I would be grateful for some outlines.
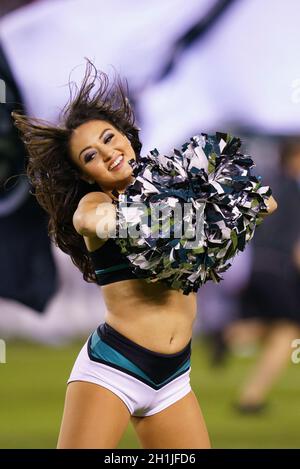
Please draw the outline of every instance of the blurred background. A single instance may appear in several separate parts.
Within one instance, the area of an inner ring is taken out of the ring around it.
[[[63,407],[66,382],[75,359],[88,334],[103,320],[105,307],[100,289],[95,285],[86,283],[67,255],[54,246],[47,235],[47,217],[30,194],[25,172],[26,152],[12,124],[10,113],[13,109],[23,109],[30,115],[55,123],[63,106],[69,97],[68,80],[80,83],[85,69],[85,56],[111,77],[116,72],[128,80],[130,99],[135,109],[143,143],[143,154],[154,148],[166,153],[198,133],[230,132],[242,138],[244,153],[250,154],[256,163],[253,173],[262,176],[263,185],[270,185],[279,209],[258,228],[252,242],[236,259],[220,284],[207,284],[198,291],[198,315],[194,329],[191,380],[203,411],[214,448],[299,448],[300,396],[300,363],[292,359],[296,339],[300,339],[300,34],[298,22],[300,5],[297,0],[154,0],[59,0],[11,1],[1,0],[0,6],[0,194],[0,448],[55,448]],[[139,444],[130,425],[120,444],[119,448],[138,448]]]

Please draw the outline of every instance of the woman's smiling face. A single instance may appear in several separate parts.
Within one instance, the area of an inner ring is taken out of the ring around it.
[[[73,132],[70,141],[70,154],[72,161],[76,164],[79,169],[81,176],[85,181],[96,182],[104,192],[108,192],[114,189],[120,190],[125,189],[132,180],[132,169],[128,162],[131,159],[136,159],[135,153],[128,138],[110,123],[103,120],[92,120],[79,125]],[[113,168],[111,165],[115,162],[116,158],[121,158],[120,163]]]

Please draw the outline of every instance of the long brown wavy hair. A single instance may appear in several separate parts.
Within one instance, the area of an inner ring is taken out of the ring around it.
[[[98,184],[91,185],[80,178],[80,171],[72,161],[70,157],[70,140],[73,130],[87,121],[97,119],[106,121],[114,126],[128,138],[138,159],[142,145],[138,136],[139,130],[135,123],[135,116],[128,99],[128,87],[126,81],[126,90],[119,76],[110,83],[107,75],[103,72],[97,70],[88,58],[84,77],[79,90],[76,85],[76,92],[73,98],[71,85],[69,101],[61,111],[59,124],[54,126],[43,120],[32,118],[16,111],[11,114],[29,154],[26,160],[26,172],[33,189],[30,193],[35,196],[38,202],[49,215],[48,228],[49,236],[57,246],[71,257],[72,261],[83,274],[83,278],[88,282],[96,282],[96,277],[82,236],[77,233],[73,225],[72,218],[80,200],[88,192],[101,191]]]

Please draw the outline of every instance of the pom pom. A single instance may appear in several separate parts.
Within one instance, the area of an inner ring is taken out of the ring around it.
[[[218,132],[214,137],[203,133],[191,138],[189,142],[183,144],[181,150],[176,149],[169,155],[160,154],[156,148],[146,156],[141,156],[138,161],[133,159],[128,162],[133,168],[134,180],[118,198],[117,211],[117,236],[115,241],[131,263],[136,275],[150,282],[163,281],[172,289],[182,290],[185,295],[198,290],[200,286],[209,280],[218,282],[222,279],[221,274],[231,266],[230,260],[239,252],[244,250],[246,243],[252,239],[256,226],[262,222],[261,213],[267,211],[266,201],[272,193],[270,187],[261,185],[261,180],[250,173],[254,165],[252,158],[239,152],[241,140],[228,134]]]

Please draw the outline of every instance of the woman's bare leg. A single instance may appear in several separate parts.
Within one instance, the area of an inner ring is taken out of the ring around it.
[[[150,448],[166,449],[170,448],[181,449],[189,449],[210,448],[210,443],[208,434],[202,413],[196,397],[193,390],[184,397],[160,412],[151,416],[141,417],[132,417],[131,419],[143,448],[147,449]]]
[[[64,411],[60,432],[57,445],[57,449],[71,448],[116,448],[127,426],[130,419],[130,414],[129,410],[123,401],[115,394],[111,391],[99,385],[87,382],[79,381],[75,381],[68,384],[67,388]]]

